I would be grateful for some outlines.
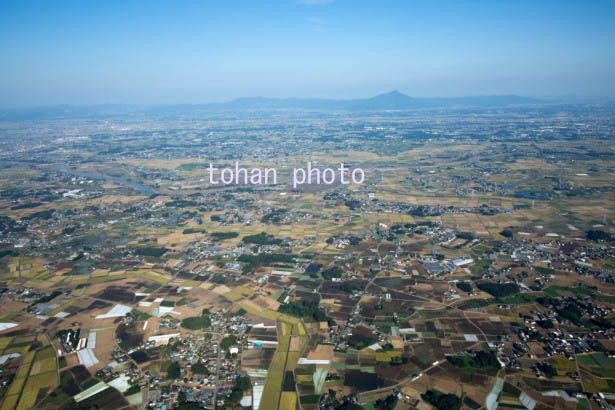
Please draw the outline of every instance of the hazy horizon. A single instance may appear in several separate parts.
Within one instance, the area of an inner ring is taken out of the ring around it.
[[[177,102],[167,103],[163,102],[149,103],[113,102],[103,102],[87,104],[60,103],[56,104],[30,105],[7,107],[0,106],[1,110],[28,110],[32,109],[60,107],[64,106],[71,107],[77,107],[118,106],[150,107],[179,106],[184,105],[189,106],[225,104],[230,103],[244,99],[254,99],[289,100],[295,99],[300,100],[311,100],[348,101],[365,100],[395,92],[399,92],[409,97],[419,100],[448,100],[468,98],[495,97],[501,97],[508,96],[534,98],[541,103],[573,103],[611,101],[613,97],[605,96],[530,96],[518,94],[464,95],[434,96],[427,97],[411,95],[399,90],[391,90],[372,95],[361,96],[356,98],[324,97],[314,96],[315,97],[293,96],[288,96],[272,97],[265,95],[247,95],[224,100],[193,102]]]
[[[367,98],[394,90],[418,98],[502,95],[510,94],[539,98],[613,98],[615,94],[615,27],[610,23],[615,13],[615,3],[606,0],[587,3],[579,1],[494,3],[481,0],[468,5],[455,2],[422,3],[398,1],[290,0],[259,2],[240,1],[218,2],[119,2],[91,3],[74,1],[46,2],[3,2],[0,6],[0,34],[4,60],[0,70],[0,108],[20,108],[58,105],[143,104],[197,104],[228,101],[242,97],[355,99]]]

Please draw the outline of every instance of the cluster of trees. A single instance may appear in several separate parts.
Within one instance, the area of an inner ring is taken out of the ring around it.
[[[474,234],[473,234],[469,232],[460,232],[455,235],[459,238],[468,240],[472,240],[475,238]]]
[[[2,249],[4,250],[0,250],[0,258],[2,258],[6,256],[10,256],[14,257],[19,256],[19,252],[16,251],[12,249]]]
[[[398,235],[402,235],[406,233],[406,231],[404,227],[400,224],[395,224],[390,227],[390,232]]]
[[[456,285],[459,289],[467,293],[471,293],[472,291],[472,287],[471,283],[467,282],[458,282]]]
[[[536,298],[536,302],[542,305],[543,306],[548,307],[552,305],[555,306],[559,305],[560,301],[558,299],[547,296],[540,296]]]
[[[47,210],[36,212],[28,216],[25,216],[21,219],[25,220],[40,219],[47,220],[52,218],[53,214],[55,211],[54,209],[50,209],[48,210]]]
[[[138,255],[143,256],[160,257],[170,250],[164,247],[160,248],[154,247],[141,247],[139,248],[135,248],[135,254]]]
[[[601,230],[590,230],[586,232],[587,239],[597,242],[610,241],[615,241],[615,235],[612,234],[608,232]]]
[[[392,394],[390,395],[384,399],[377,399],[374,405],[374,409],[379,410],[394,410],[397,404],[398,400],[398,398],[396,394]]]
[[[198,227],[196,228],[187,228],[183,230],[183,234],[204,233],[207,233],[207,230],[203,228],[198,228]]]
[[[236,403],[240,401],[243,396],[245,391],[251,389],[251,383],[249,377],[239,377],[236,382],[236,384],[232,391],[229,399],[232,403]]]
[[[77,226],[70,226],[68,227],[67,227],[62,230],[62,234],[65,235],[69,235],[75,232],[77,228]]]
[[[276,238],[273,235],[262,232],[258,234],[246,236],[241,240],[247,244],[270,245],[280,245],[284,240]]]
[[[318,303],[306,300],[301,300],[292,303],[286,304],[281,305],[278,309],[279,312],[287,314],[293,316],[303,318],[310,318],[317,322],[327,321],[328,323],[329,318],[324,310],[319,307]]]
[[[438,224],[432,221],[421,221],[423,222],[412,223],[408,223],[404,224],[404,227],[408,229],[422,227],[420,226],[429,227],[434,227]]]
[[[484,351],[477,351],[474,357],[464,356],[447,356],[447,360],[455,366],[462,368],[471,368],[494,369],[499,369],[501,366],[497,358],[497,354],[493,351],[486,352]]]
[[[232,335],[223,338],[220,344],[220,348],[223,350],[227,350],[232,346],[236,344],[237,344],[238,340],[236,336]]]
[[[360,210],[361,206],[361,202],[357,200],[346,200],[344,204],[351,210]]]
[[[380,348],[379,352],[385,352],[392,351],[394,350],[394,346],[389,342],[381,346],[381,350]]]
[[[536,365],[538,369],[544,373],[546,377],[550,379],[554,377],[558,374],[556,369],[550,364],[546,362],[541,362],[543,363],[539,363]]]
[[[177,208],[184,208],[195,207],[199,206],[199,203],[195,201],[182,199],[176,199],[167,203],[164,205],[168,208],[176,207]]]
[[[342,292],[346,293],[351,294],[355,291],[359,291],[363,290],[364,285],[355,283],[347,282],[339,286],[339,288]]]
[[[481,290],[486,292],[490,294],[495,297],[504,297],[519,293],[519,286],[514,283],[505,283],[481,282],[482,283],[477,283],[477,287]]]
[[[579,307],[575,304],[571,303],[568,303],[556,308],[556,311],[560,320],[565,319],[577,325],[583,325],[582,320],[583,313]]]
[[[206,366],[202,363],[200,362],[198,362],[191,366],[191,369],[192,373],[197,374],[205,375],[209,375],[210,373]]]
[[[234,238],[238,236],[238,232],[211,232],[210,237],[215,241],[222,241],[228,239]]]
[[[43,203],[41,202],[25,202],[11,207],[12,210],[22,209],[35,208],[38,206],[43,205]]]
[[[537,272],[542,274],[549,275],[554,274],[555,272],[553,269],[539,266],[535,266],[534,268]]]
[[[129,314],[131,316],[137,321],[144,321],[150,318],[151,316],[147,313],[141,311],[137,309],[133,309]]]
[[[540,326],[545,329],[550,329],[554,328],[554,324],[552,320],[548,319],[544,319],[546,320],[538,320],[536,323]]]
[[[336,266],[332,266],[334,267],[329,268],[322,272],[322,275],[325,280],[331,280],[335,278],[341,278],[343,271],[340,267]]]
[[[262,217],[261,220],[262,223],[281,223],[285,215],[288,211],[288,209],[275,209],[270,212]]]
[[[390,364],[393,365],[398,365],[403,364],[403,358],[400,356],[392,356],[390,360]]]
[[[172,380],[179,379],[181,376],[181,367],[179,363],[175,361],[174,361],[169,364],[169,365],[167,369],[167,378]]]
[[[57,290],[54,290],[51,294],[43,296],[42,296],[35,301],[34,304],[46,303],[50,301],[56,297],[62,294],[62,292]]]
[[[566,303],[559,299],[554,298],[550,297],[541,297],[536,298],[536,302],[542,305],[551,309],[554,309],[558,316],[558,320],[568,320],[573,323],[580,326],[584,324],[582,320],[583,313],[581,309],[574,303]],[[547,328],[550,324],[545,323]],[[550,326],[554,325],[551,321]]]
[[[513,236],[513,232],[510,230],[504,230],[500,232],[500,235],[507,238],[512,238]]]
[[[438,216],[442,214],[442,211],[437,208],[432,208],[431,206],[421,205],[420,205],[415,208],[411,209],[409,212],[410,215],[420,217],[434,216]]]
[[[371,338],[369,337],[356,334],[353,334],[348,338],[347,343],[352,347],[358,350],[360,350],[377,342],[378,340],[375,338]]]
[[[206,168],[203,164],[199,163],[185,163],[176,168],[179,170],[192,171],[198,169]]]
[[[450,393],[446,394],[434,389],[432,389],[421,395],[422,399],[428,403],[434,406],[439,410],[460,410],[462,402],[460,398],[455,395]]]
[[[276,254],[260,253],[262,254],[254,255],[244,254],[239,257],[237,261],[244,263],[243,272],[247,273],[260,266],[273,264],[274,263],[290,263],[294,262],[294,256],[291,254]]]
[[[211,319],[207,314],[203,314],[200,316],[189,317],[182,320],[181,326],[187,329],[194,330],[198,330],[211,327]]]

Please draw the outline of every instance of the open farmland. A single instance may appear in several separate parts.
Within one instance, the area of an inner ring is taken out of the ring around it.
[[[280,409],[431,409],[449,401],[461,409],[500,408],[573,409],[607,406],[615,393],[614,337],[615,202],[612,106],[606,105],[569,105],[556,103],[485,108],[373,111],[236,113],[120,114],[101,123],[69,117],[19,125],[7,124],[0,135],[17,135],[28,144],[2,140],[3,173],[0,177],[0,302],[1,409],[87,407],[95,404],[104,408],[177,407]],[[322,169],[337,169],[340,163],[366,172],[362,184],[292,184],[293,167],[305,167],[308,161]],[[278,184],[209,184],[209,161],[217,167],[276,168]]]

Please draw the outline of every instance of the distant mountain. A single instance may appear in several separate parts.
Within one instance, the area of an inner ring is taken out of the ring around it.
[[[392,91],[385,94],[380,94],[372,98],[360,100],[349,100],[350,109],[369,110],[400,110],[417,108],[421,106],[420,100],[415,98],[410,97],[398,91]]]
[[[396,90],[387,93],[378,95],[367,99],[356,99],[342,100],[311,98],[267,98],[263,97],[239,98],[227,103],[211,104],[206,105],[213,108],[250,109],[294,109],[361,110],[403,110],[430,107],[475,106],[479,107],[516,105],[523,104],[533,104],[543,102],[537,99],[512,95],[481,96],[473,97],[431,98],[413,98]]]
[[[27,120],[61,118],[78,118],[100,116],[112,116],[126,114],[148,113],[152,114],[201,112],[227,110],[270,110],[287,109],[320,110],[374,111],[391,110],[409,110],[422,108],[455,107],[478,107],[482,108],[543,103],[547,101],[514,95],[477,96],[470,97],[434,98],[417,98],[411,97],[398,91],[392,91],[365,99],[350,99],[344,100],[313,98],[282,98],[248,97],[240,98],[224,103],[169,105],[137,105],[111,104],[88,106],[73,106],[67,105],[22,109],[0,110],[0,120],[8,121],[13,120]]]

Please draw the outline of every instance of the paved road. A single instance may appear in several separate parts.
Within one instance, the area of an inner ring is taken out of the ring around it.
[[[217,406],[217,396],[219,385],[219,376],[222,359],[222,354],[221,343],[223,336],[222,334],[218,333],[217,336],[218,351],[217,356],[216,375],[214,381],[214,385],[215,387],[213,400],[214,408],[218,407]]]

